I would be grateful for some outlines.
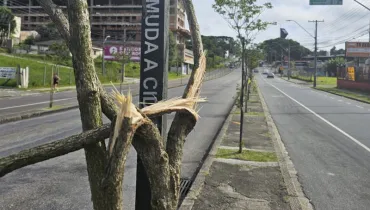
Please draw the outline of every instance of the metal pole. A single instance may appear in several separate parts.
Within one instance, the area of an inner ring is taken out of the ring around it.
[[[52,108],[53,104],[53,95],[54,91],[53,86],[54,69],[54,65],[52,68],[51,79],[51,86],[50,95],[50,99],[49,108]]]
[[[8,40],[10,39],[10,35],[11,23],[9,21],[8,26],[8,38],[7,36]]]
[[[103,36],[102,51],[102,73],[103,77],[105,74],[105,65],[104,61],[105,62],[104,58],[105,54],[104,47],[105,49],[105,28],[103,28]]]
[[[290,58],[291,54],[290,56],[290,49],[291,51],[290,47],[290,43],[289,41],[289,45],[288,60],[288,80],[290,80],[291,68],[290,61],[291,59]]]
[[[317,77],[317,21],[316,19],[315,26],[315,62],[314,66],[315,64],[314,78],[314,82],[313,87],[316,87]]]
[[[43,82],[43,86],[47,85],[46,84],[46,66],[44,66],[44,73]]]
[[[123,84],[124,78],[125,58],[125,51],[126,35],[126,29],[124,29],[123,45],[122,54],[122,63],[121,76],[120,91],[122,93]]]
[[[243,107],[244,95],[244,75],[245,65],[244,63],[245,59],[244,54],[245,56],[245,42],[243,37],[242,39],[242,79],[240,93],[240,127],[239,144],[239,153],[242,153],[243,141],[243,133],[244,115]]]

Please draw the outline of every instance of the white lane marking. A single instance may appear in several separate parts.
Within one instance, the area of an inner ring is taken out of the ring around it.
[[[349,102],[346,103],[349,105],[351,105],[351,103]]]
[[[332,99],[334,99],[334,97],[329,97]]]
[[[343,102],[343,100],[338,100],[339,102]]]
[[[364,107],[357,105],[355,106],[362,109],[364,108]]]
[[[280,92],[301,106],[314,115],[332,127],[357,144],[369,152],[370,152],[370,148],[369,148],[365,145],[347,133],[330,122],[307,107],[301,103],[284,92],[275,86],[269,83],[265,80],[266,83],[273,87]]]
[[[21,105],[8,107],[0,108],[0,110],[4,110],[16,108],[31,106],[43,104],[50,103],[50,101],[43,101],[45,102],[40,102],[36,103],[28,104]],[[72,98],[67,98],[63,99],[53,100],[55,102],[68,100],[73,99],[77,99],[74,97]]]
[[[335,174],[333,173],[329,173],[331,172],[327,173],[329,176],[335,176]]]

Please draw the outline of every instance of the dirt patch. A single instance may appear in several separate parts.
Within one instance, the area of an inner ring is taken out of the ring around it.
[[[245,148],[254,149],[270,151],[274,151],[273,143],[272,142],[267,125],[266,120],[264,116],[245,116],[245,122],[243,127],[243,131],[246,135],[243,136],[243,142]],[[240,131],[239,116],[234,115],[230,124],[229,123],[228,131],[221,144],[223,146],[239,147],[239,137]]]
[[[289,202],[288,204],[285,199],[288,195],[281,176],[279,167],[253,167],[234,165],[224,163],[214,162],[211,168],[210,174],[206,179],[204,187],[193,207],[194,210],[212,210],[217,209],[238,210],[242,209],[247,210],[290,210]]]

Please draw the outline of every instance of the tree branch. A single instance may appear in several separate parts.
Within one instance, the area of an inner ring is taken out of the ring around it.
[[[17,169],[40,162],[60,156],[79,150],[83,148],[87,145],[96,143],[100,141],[109,137],[110,131],[110,124],[106,124],[101,127],[76,135],[72,136],[59,140],[29,149],[24,150],[16,154],[0,159],[0,177],[1,177]]]
[[[58,30],[62,37],[65,41],[69,49],[70,49],[70,41],[69,22],[62,9],[58,6],[52,2],[54,1],[52,0],[37,0],[38,2],[44,10],[49,16],[50,18],[55,24],[58,29]]]
[[[184,140],[188,134],[189,134],[196,124],[196,120],[191,114],[177,113],[176,114],[170,128],[167,139],[166,149],[169,159],[169,163],[170,167],[173,171],[171,173],[170,187],[175,191],[176,202],[178,201],[179,195],[179,191],[181,168],[181,164],[183,149]],[[192,73],[188,83],[184,91],[183,98],[198,98],[201,85],[202,84],[205,71],[206,63],[206,59],[204,55],[203,48],[200,31],[195,12],[192,0],[183,0],[190,28],[192,38],[194,55],[194,69]]]

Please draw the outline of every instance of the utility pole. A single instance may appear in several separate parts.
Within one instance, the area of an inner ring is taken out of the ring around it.
[[[317,84],[317,36],[318,26],[318,22],[324,22],[324,20],[320,21],[316,20],[312,21],[308,21],[310,22],[314,22],[315,24],[315,37],[314,35],[315,43],[315,52],[314,57],[315,55],[314,62],[314,68],[315,66],[314,75],[314,80],[313,87],[315,88]]]

